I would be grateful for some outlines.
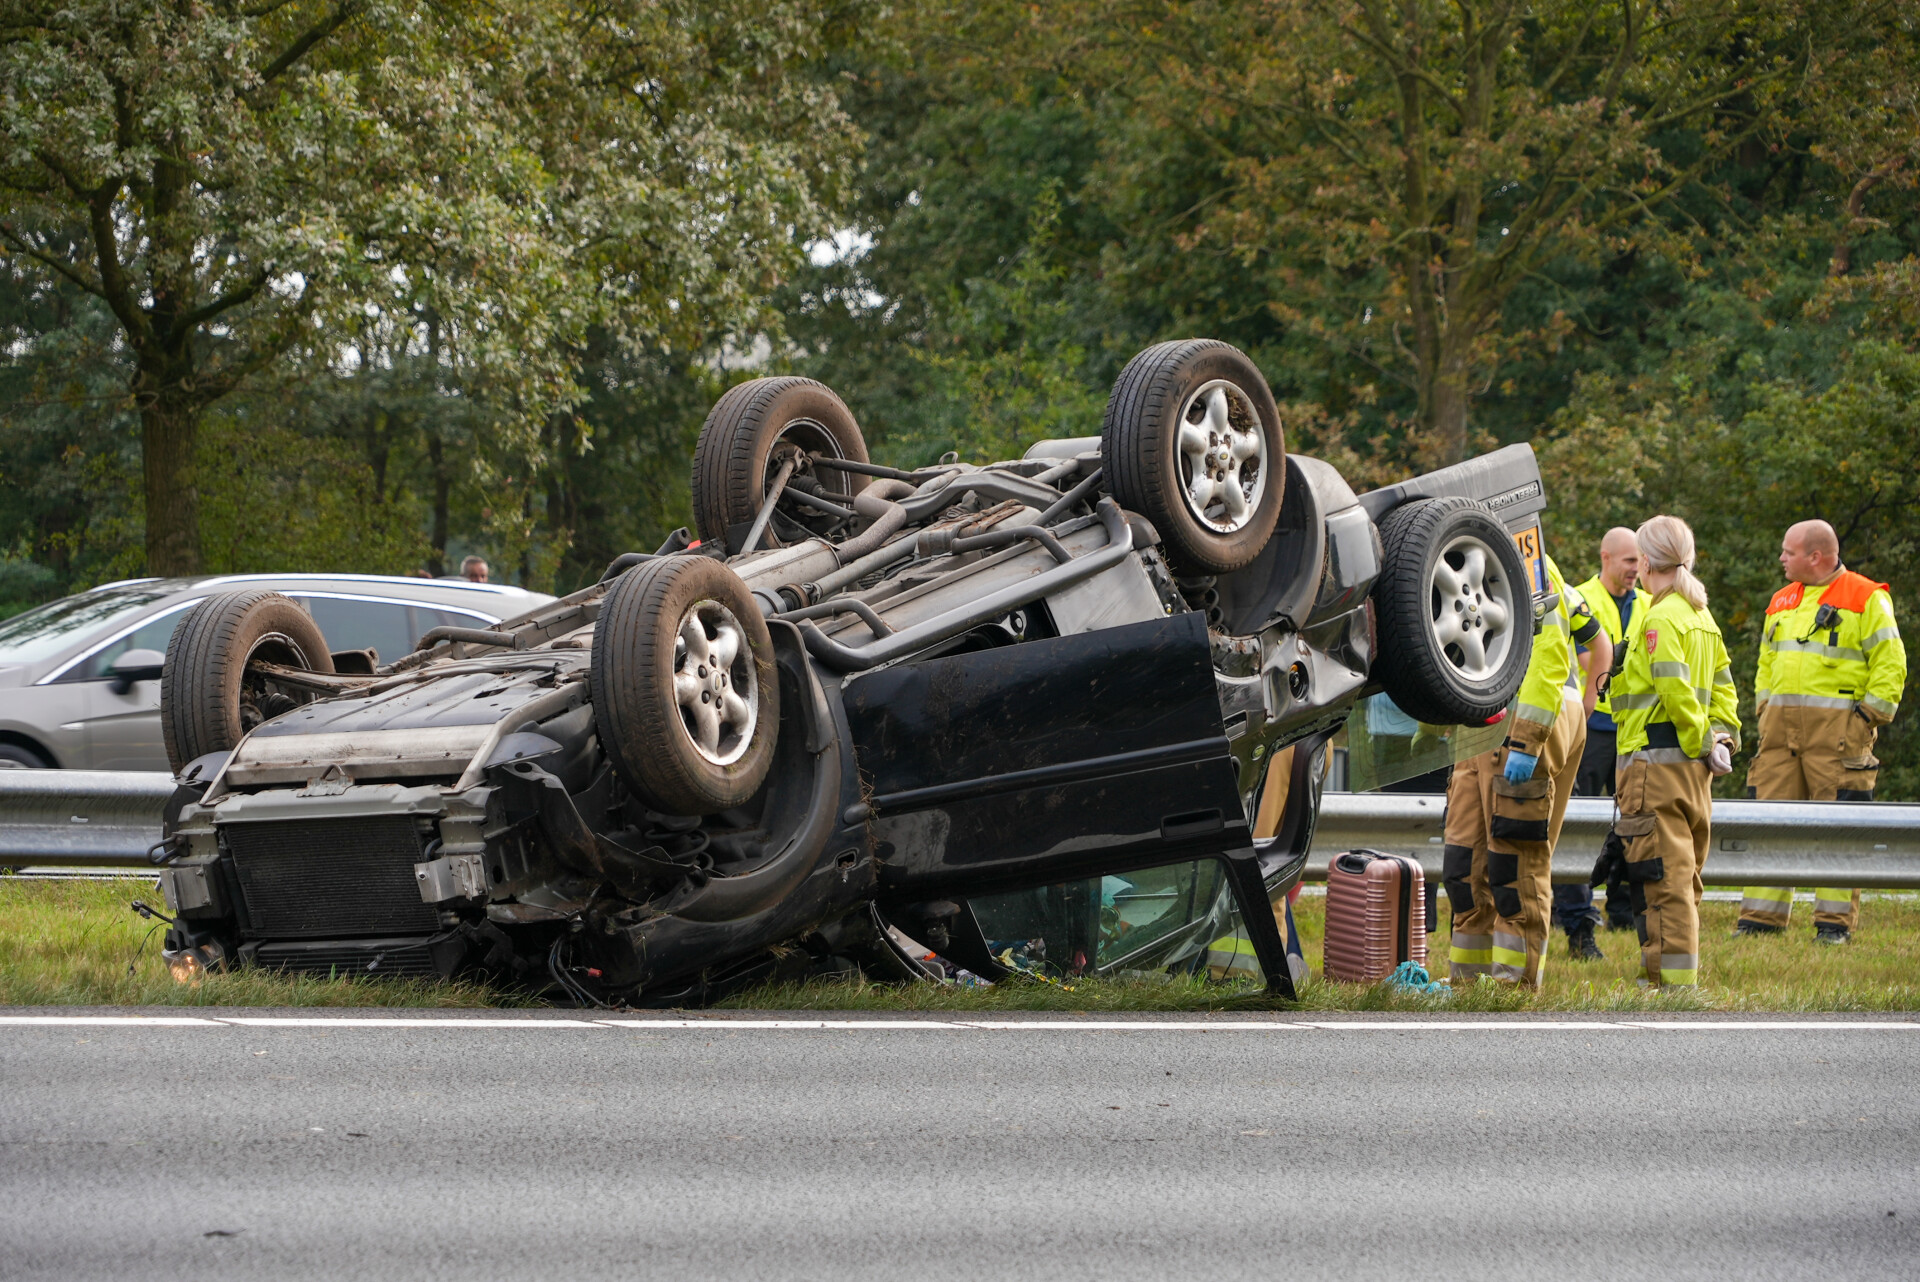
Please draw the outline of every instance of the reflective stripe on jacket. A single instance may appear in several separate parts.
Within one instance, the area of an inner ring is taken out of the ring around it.
[[[1668,592],[1644,609],[1637,609],[1626,642],[1628,649],[1624,668],[1613,686],[1614,717],[1618,728],[1617,752],[1622,756],[1646,747],[1679,748],[1688,758],[1701,758],[1710,750],[1714,731],[1726,732],[1738,748],[1740,723],[1730,663],[1719,628],[1708,610],[1696,610],[1678,592]]]
[[[1549,591],[1558,595],[1556,607],[1547,613],[1534,640],[1529,663],[1516,699],[1507,741],[1527,753],[1538,756],[1559,712],[1565,684],[1574,662],[1567,587],[1551,557],[1545,557]]]
[[[1598,574],[1578,586],[1578,590],[1593,612],[1595,618],[1617,649],[1623,642],[1628,626],[1643,614],[1651,601],[1651,593],[1636,586],[1632,592],[1632,605],[1629,620],[1622,622],[1619,605]],[[1603,695],[1596,704],[1594,715],[1611,717],[1611,705],[1609,696]]]
[[[1566,689],[1578,696],[1584,696],[1587,673],[1580,663],[1580,655],[1602,631],[1590,605],[1579,588],[1563,586],[1563,598],[1569,617],[1572,647],[1572,666],[1565,684]]]
[[[1764,703],[1849,709],[1858,703],[1876,723],[1892,720],[1906,682],[1907,660],[1886,586],[1844,569],[1831,583],[1821,586],[1787,585],[1769,603],[1760,645],[1755,694],[1756,708]],[[1824,630],[1815,627],[1820,605],[1832,604],[1838,612],[1838,625]]]

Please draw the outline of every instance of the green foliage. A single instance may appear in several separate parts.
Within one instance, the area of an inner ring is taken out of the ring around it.
[[[188,572],[202,563],[194,461],[203,411],[265,375],[303,369],[353,376],[344,351],[370,323],[392,351],[433,353],[432,389],[485,403],[486,444],[469,454],[481,486],[518,492],[489,505],[488,530],[518,552],[530,545],[528,502],[548,420],[577,403],[576,348],[597,325],[631,351],[685,349],[772,320],[763,302],[825,219],[851,167],[856,133],[811,65],[857,31],[860,7],[739,0],[624,0],[611,4],[422,4],[409,0],[299,0],[252,9],[80,0],[60,7],[9,3],[0,50],[0,241],[35,288],[57,281],[103,302],[127,354],[126,406],[140,417],[148,561],[157,571]]]
[[[373,471],[353,443],[336,438],[309,436],[280,425],[217,414],[208,417],[200,438],[194,478],[202,501],[202,545],[208,571],[217,573],[286,572],[409,574],[425,566],[429,550],[419,504],[412,495],[380,496]]]
[[[949,408],[939,435],[929,431],[933,423],[899,437],[896,445],[926,463],[949,448],[971,463],[1018,457],[1036,440],[1097,434],[1105,400],[1084,378],[1089,356],[1073,329],[1074,309],[1061,288],[1066,272],[1051,256],[1061,214],[1057,183],[1043,184],[1028,218],[1028,236],[1005,279],[975,278],[950,291],[942,309],[944,341],[929,349],[914,349],[936,372],[935,393]]]

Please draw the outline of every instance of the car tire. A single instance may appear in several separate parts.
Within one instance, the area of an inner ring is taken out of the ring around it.
[[[772,765],[779,724],[779,689],[770,632],[745,583],[722,562],[708,557],[680,555],[640,564],[619,577],[607,593],[595,630],[590,677],[596,727],[603,746],[621,776],[649,807],[675,815],[708,815],[743,804],[758,791]]]
[[[1106,488],[1124,508],[1145,515],[1157,530],[1176,569],[1195,575],[1226,573],[1248,565],[1262,552],[1279,519],[1285,480],[1284,435],[1275,398],[1256,364],[1240,350],[1217,340],[1191,339],[1158,344],[1137,354],[1122,371],[1110,395],[1103,422],[1101,452]]]
[[[0,743],[0,768],[51,769],[53,763],[42,754],[24,745],[13,743]]]
[[[1383,565],[1372,590],[1379,647],[1373,672],[1391,699],[1408,715],[1425,723],[1479,725],[1498,717],[1518,690],[1530,659],[1533,636],[1532,600],[1523,559],[1509,531],[1483,503],[1462,496],[1411,500],[1392,510],[1381,523]]]
[[[161,677],[161,722],[166,753],[175,773],[204,754],[230,751],[251,728],[308,700],[268,690],[247,676],[248,663],[258,659],[330,675],[334,669],[328,645],[310,614],[293,599],[268,589],[252,589],[209,597],[190,609],[170,638]],[[278,699],[292,699],[285,707],[276,706]]]
[[[800,376],[753,379],[732,388],[714,405],[704,423],[696,445],[692,482],[695,522],[703,541],[726,541],[742,537],[760,511],[768,485],[780,467],[779,458],[792,449],[860,463],[869,462],[866,444],[855,418],[839,396],[823,384]],[[832,517],[798,511],[782,536],[771,524],[755,550],[779,546],[787,538],[799,539],[797,530],[830,524]],[[811,474],[834,493],[856,494],[870,478],[821,468]]]

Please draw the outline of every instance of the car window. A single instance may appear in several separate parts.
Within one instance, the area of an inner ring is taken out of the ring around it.
[[[491,620],[408,602],[341,596],[296,594],[313,616],[332,651],[374,648],[381,663],[389,663],[411,652],[420,636],[437,625],[484,626]]]
[[[136,617],[176,590],[109,589],[67,597],[0,622],[0,664],[21,664],[41,662],[96,634],[104,634]]]
[[[1223,869],[1217,860],[1201,860],[969,900],[993,953],[1012,949],[1016,961],[1064,976],[1117,966],[1156,969],[1168,960],[1155,954],[1168,948],[1196,954],[1209,936],[1202,927],[1223,919],[1230,906]]]
[[[97,679],[110,676],[113,663],[122,655],[132,650],[143,649],[164,654],[172,634],[191,606],[199,602],[190,600],[182,602],[165,612],[145,621],[128,633],[77,662],[58,677],[61,682]]]

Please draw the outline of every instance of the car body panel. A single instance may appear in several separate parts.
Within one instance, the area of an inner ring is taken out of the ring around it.
[[[132,604],[103,624],[79,629],[48,653],[23,664],[0,664],[0,688],[13,684],[0,699],[0,736],[33,747],[61,768],[167,770],[159,719],[160,683],[156,680],[133,681],[124,692],[112,689],[111,663],[135,648],[164,652],[173,630],[195,603],[219,592],[259,586],[282,591],[306,604],[333,650],[376,648],[390,659],[405,653],[425,630],[446,622],[486,626],[555,598],[511,586],[383,576],[291,574],[250,574],[128,581],[91,590],[59,604],[85,610],[87,597],[99,597],[104,607],[117,592]]]

